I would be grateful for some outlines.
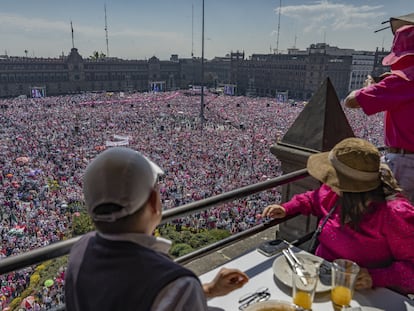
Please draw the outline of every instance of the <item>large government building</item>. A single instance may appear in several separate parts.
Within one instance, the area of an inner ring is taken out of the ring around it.
[[[112,57],[94,58],[83,58],[76,48],[72,48],[69,55],[56,58],[41,58],[0,56],[0,97],[13,97],[23,95],[34,97],[85,92],[116,91],[166,91],[184,89],[203,83],[210,88],[227,88],[231,94],[254,96],[276,96],[280,94],[288,94],[289,98],[308,100],[326,77],[330,78],[340,98],[344,97],[351,90],[362,86],[367,74],[379,74],[387,70],[381,66],[381,60],[388,53],[384,51],[364,52],[333,47],[323,43],[313,44],[305,50],[290,49],[285,54],[254,54],[247,58],[243,52],[232,52],[228,55],[204,61],[204,80],[201,79],[201,58],[181,58],[173,54],[169,60],[160,60],[154,56],[147,60],[126,60]]]

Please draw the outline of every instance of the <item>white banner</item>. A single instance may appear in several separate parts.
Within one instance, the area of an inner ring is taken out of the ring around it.
[[[124,146],[129,145],[129,141],[130,137],[129,136],[125,136],[113,134],[113,139],[116,141],[106,141],[105,144],[107,147],[120,146]]]
[[[130,138],[129,136],[125,136],[119,135],[114,134],[113,137],[115,140],[129,140]]]
[[[122,141],[106,141],[105,144],[107,147],[120,146],[124,146],[129,145],[129,141],[128,140],[124,140]]]

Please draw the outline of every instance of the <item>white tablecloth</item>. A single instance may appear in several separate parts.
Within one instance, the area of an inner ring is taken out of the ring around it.
[[[270,299],[276,299],[291,302],[291,288],[281,283],[274,275],[272,267],[273,262],[277,256],[267,257],[255,250],[253,250],[223,265],[228,268],[237,268],[243,271],[249,276],[250,280],[245,286],[225,296],[211,299],[208,303],[212,310],[237,311],[239,306],[238,299],[246,294],[255,292],[259,287],[267,287],[271,294]],[[393,311],[414,311],[414,301],[410,300],[404,296],[385,288],[377,288],[372,290],[356,291],[351,306],[364,306],[367,308],[362,308],[363,311],[376,311],[380,310]],[[315,300],[312,307],[313,311],[332,311],[333,309],[330,299],[330,292],[319,293],[315,296]],[[201,282],[207,282],[212,280],[221,267],[215,269],[200,276]]]

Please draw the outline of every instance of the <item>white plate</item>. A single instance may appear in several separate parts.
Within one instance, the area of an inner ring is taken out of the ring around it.
[[[267,301],[259,302],[251,305],[247,307],[244,311],[251,311],[270,310],[291,311],[295,311],[304,310],[289,302],[278,300],[269,300]]]
[[[343,309],[346,310],[352,311],[350,310],[359,311],[384,311],[386,310],[375,308],[376,307],[360,306],[358,307],[351,307]]]
[[[282,254],[274,260],[272,268],[275,276],[280,281],[288,287],[292,287],[292,271],[286,259]],[[328,275],[320,275],[321,278],[317,285],[316,293],[329,291],[331,289],[330,276]],[[305,254],[296,253],[295,255],[301,260],[304,262],[309,262],[320,265],[323,261],[323,259],[319,257],[309,254],[303,253]]]

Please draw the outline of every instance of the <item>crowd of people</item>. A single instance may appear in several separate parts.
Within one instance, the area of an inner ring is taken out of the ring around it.
[[[86,166],[97,154],[111,146],[125,145],[142,153],[157,162],[166,173],[159,183],[163,209],[168,209],[278,176],[282,173],[280,163],[270,152],[269,147],[281,138],[306,104],[301,102],[293,104],[278,102],[274,99],[221,96],[210,94],[205,96],[204,122],[200,121],[200,97],[177,92],[169,93],[99,94],[95,93],[34,99],[0,99],[0,211],[1,257],[6,257],[44,246],[62,239],[69,232],[72,220],[79,213],[72,203],[82,202],[81,177]],[[271,202],[280,202],[280,194],[277,188],[241,200],[217,206],[205,212],[179,219],[180,224],[194,228],[223,228],[235,233],[257,224],[260,220],[255,217]],[[382,121],[381,114],[368,118],[359,110],[347,110],[348,118],[356,136],[365,138],[376,146],[383,145]],[[25,287],[32,272],[31,267],[21,271],[1,276],[0,305],[3,309]]]

